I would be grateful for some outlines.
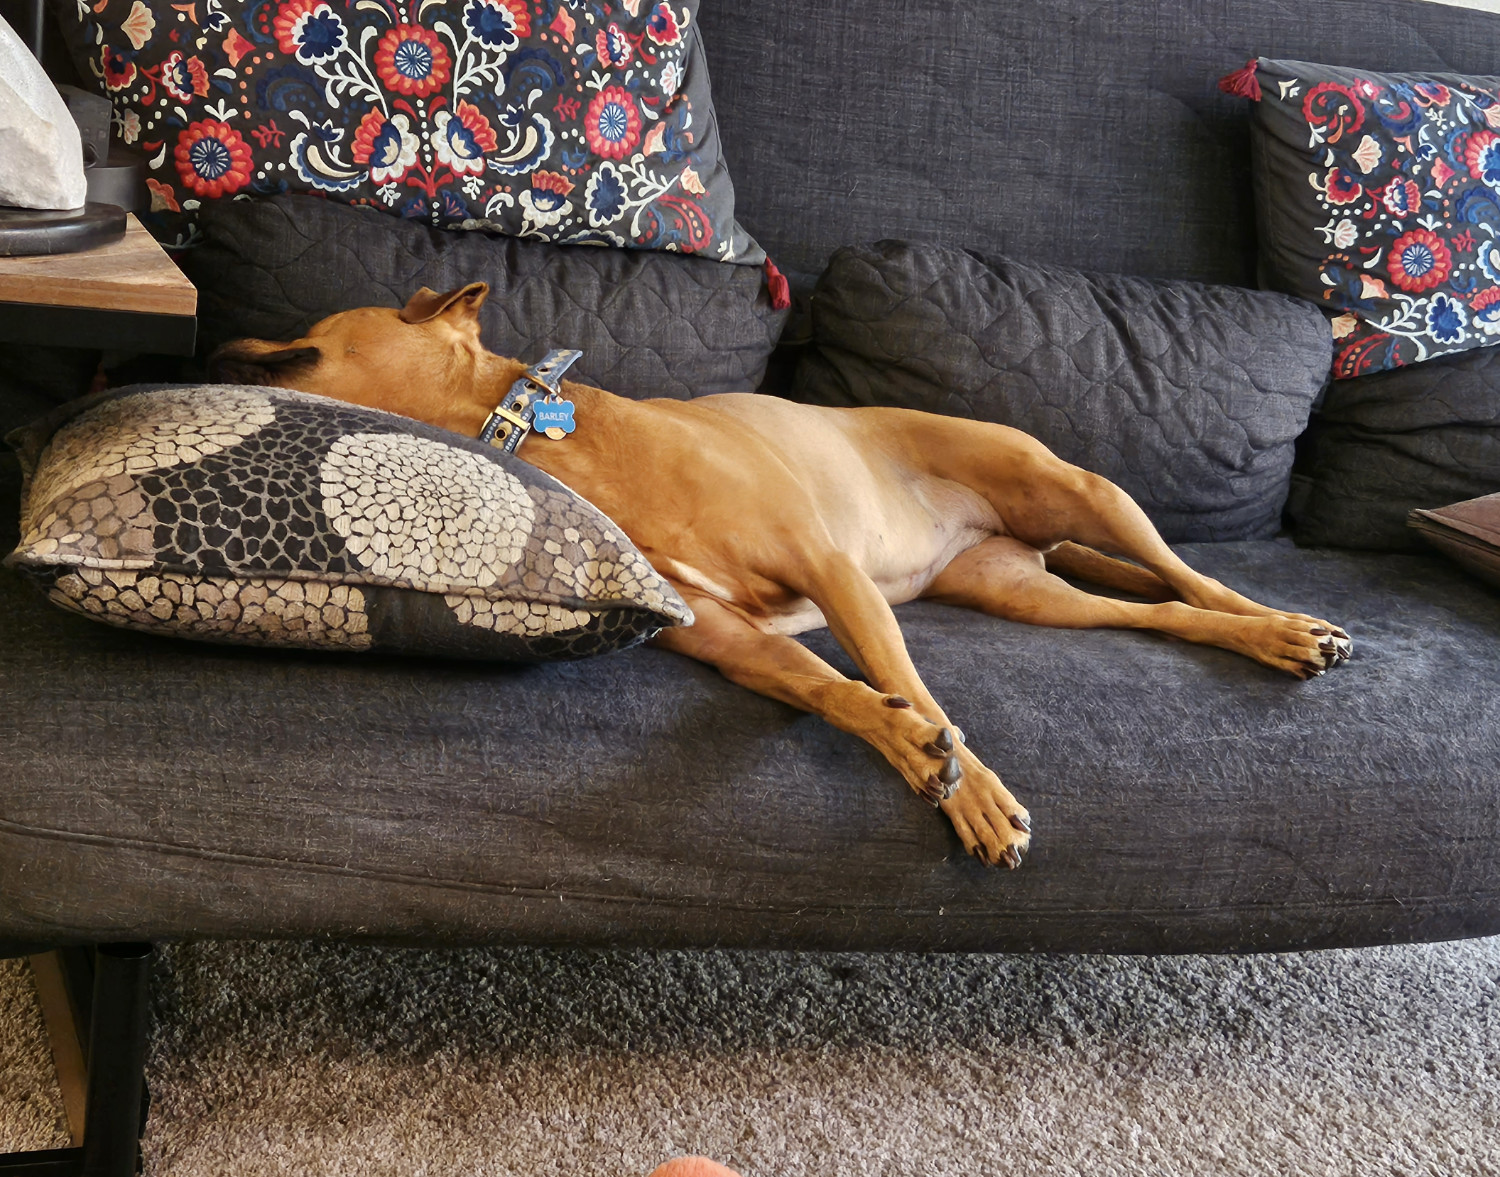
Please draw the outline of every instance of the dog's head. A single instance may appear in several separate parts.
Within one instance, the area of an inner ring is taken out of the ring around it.
[[[402,309],[367,307],[334,314],[313,325],[303,337],[286,343],[242,338],[217,348],[207,360],[209,379],[220,383],[255,384],[301,390],[400,413],[441,424],[453,406],[447,402],[467,402],[489,354],[481,344],[478,311],[489,291],[487,284],[479,281],[442,294],[422,287]]]

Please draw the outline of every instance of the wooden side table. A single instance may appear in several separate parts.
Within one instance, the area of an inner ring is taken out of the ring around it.
[[[125,236],[112,244],[76,253],[0,259],[0,342],[191,356],[196,342],[197,291],[132,213]]]

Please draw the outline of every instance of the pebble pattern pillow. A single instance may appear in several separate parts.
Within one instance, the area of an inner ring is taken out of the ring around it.
[[[34,578],[55,604],[111,624],[199,640],[342,650],[372,650],[525,661],[581,657],[629,647],[674,624],[691,624],[692,613],[609,519],[544,473],[480,443],[392,415],[297,392],[240,386],[171,386],[122,389],[10,436],[28,472],[20,545],[5,562]]]
[[[766,256],[734,221],[732,184],[721,153],[697,21],[698,0],[592,0],[587,4],[541,0],[396,0],[351,4],[317,0],[97,0],[53,0],[80,67],[113,99],[121,136],[148,157],[153,208],[190,211],[204,201],[244,194],[311,192],[448,227],[481,227],[547,240],[673,250],[757,265]]]
[[[1254,177],[1263,283],[1316,302],[1328,312],[1337,344],[1333,375],[1344,378],[1416,363],[1436,356],[1500,342],[1500,77],[1439,74],[1391,74],[1261,58],[1220,85],[1253,98]]]

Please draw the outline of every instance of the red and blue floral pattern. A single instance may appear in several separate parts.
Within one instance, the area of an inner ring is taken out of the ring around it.
[[[559,241],[676,250],[758,265],[765,255],[733,220],[733,193],[718,149],[696,27],[696,0],[143,0],[56,0],[82,63],[114,101],[119,135],[147,154],[154,209],[190,212],[206,199],[305,190],[450,227],[484,228]]]
[[[1262,201],[1263,257],[1277,286],[1321,302],[1330,311],[1336,343],[1335,376],[1343,378],[1417,362],[1442,354],[1500,342],[1500,79],[1388,75],[1261,59],[1220,84],[1227,90],[1259,99],[1255,127],[1262,146],[1256,196]],[[1267,175],[1274,176],[1282,190],[1269,189]]]

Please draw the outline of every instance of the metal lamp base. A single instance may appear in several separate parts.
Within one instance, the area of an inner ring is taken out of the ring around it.
[[[110,243],[124,236],[126,229],[126,211],[117,205],[91,202],[80,208],[69,210],[40,210],[0,207],[0,257],[11,257],[70,253]]]

